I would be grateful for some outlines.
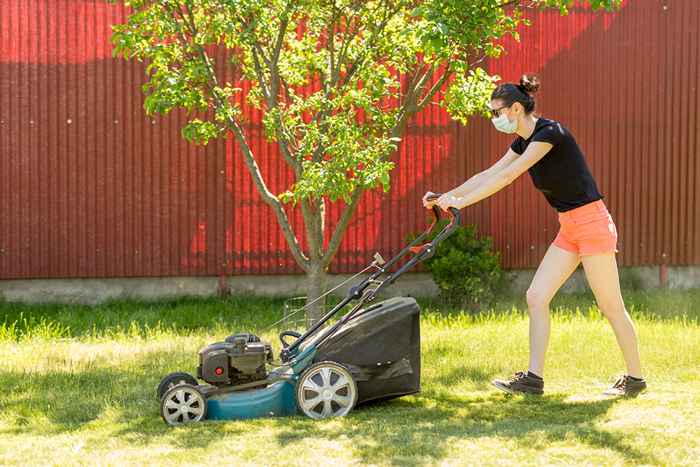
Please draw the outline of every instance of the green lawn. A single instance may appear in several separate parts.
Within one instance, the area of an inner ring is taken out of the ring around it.
[[[623,368],[612,332],[585,294],[556,298],[544,397],[505,396],[489,386],[490,379],[525,368],[527,357],[527,317],[521,299],[505,299],[492,310],[473,316],[422,301],[423,391],[418,395],[358,409],[345,418],[317,422],[302,417],[204,423],[172,429],[161,421],[153,389],[163,375],[176,370],[194,371],[198,348],[236,331],[261,329],[281,316],[282,300],[233,298],[227,301],[190,299],[164,303],[117,302],[98,307],[20,305],[0,303],[0,464],[91,464],[326,465],[330,464],[379,465],[583,464],[596,465],[641,464],[700,465],[700,290],[679,292],[631,292],[624,294],[639,331],[649,390],[634,400],[606,400],[599,394]],[[278,347],[274,331],[263,335]]]

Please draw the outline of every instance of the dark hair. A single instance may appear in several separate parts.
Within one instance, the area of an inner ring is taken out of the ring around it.
[[[535,101],[532,96],[539,88],[540,82],[537,76],[524,74],[520,80],[520,84],[506,83],[499,85],[493,92],[491,96],[491,100],[500,99],[504,101],[504,105],[509,106],[518,101],[524,107],[526,114],[532,113],[535,108]]]

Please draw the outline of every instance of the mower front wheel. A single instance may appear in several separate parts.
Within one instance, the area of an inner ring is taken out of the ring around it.
[[[322,419],[347,415],[353,408],[357,400],[358,393],[356,383],[351,374],[345,367],[338,363],[330,361],[324,361],[312,365],[304,371],[298,382],[296,391],[297,405],[304,414],[313,419]]]
[[[196,386],[182,383],[171,388],[164,394],[160,405],[162,418],[168,425],[175,426],[188,423],[197,422],[205,419],[207,410],[207,404],[205,396]]]

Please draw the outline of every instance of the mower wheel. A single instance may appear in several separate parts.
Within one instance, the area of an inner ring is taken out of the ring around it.
[[[197,379],[193,376],[185,372],[175,372],[169,374],[162,379],[157,388],[157,394],[158,400],[161,400],[163,396],[168,390],[176,385],[183,383],[189,384],[195,386],[199,385]]]
[[[297,405],[304,414],[313,419],[322,419],[347,415],[355,405],[358,395],[357,386],[351,374],[345,367],[338,363],[330,361],[316,363],[307,368],[299,379],[296,390]]]
[[[175,426],[188,423],[201,421],[206,417],[207,407],[206,399],[203,393],[194,385],[183,383],[175,386],[171,388],[166,392],[161,400],[160,408],[162,418],[168,425]]]

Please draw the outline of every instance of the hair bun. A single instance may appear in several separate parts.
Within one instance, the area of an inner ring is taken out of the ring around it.
[[[520,90],[528,94],[533,94],[539,89],[540,85],[540,81],[538,77],[534,75],[523,74],[520,80],[520,84],[518,87]]]

